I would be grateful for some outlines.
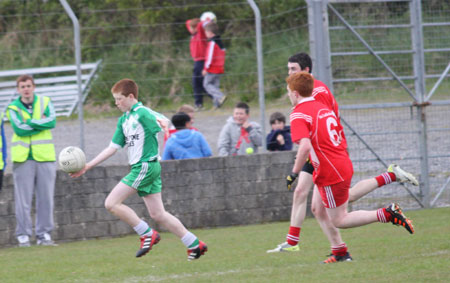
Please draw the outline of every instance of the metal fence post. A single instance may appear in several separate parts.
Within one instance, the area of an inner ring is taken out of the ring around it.
[[[313,74],[327,85],[332,92],[334,92],[332,79],[331,62],[331,55],[328,27],[328,15],[327,8],[328,0],[307,0],[308,8],[308,26],[310,38],[310,51],[313,62]]]
[[[411,29],[413,56],[413,61],[415,81],[415,90],[417,103],[418,119],[418,125],[420,133],[420,141],[421,167],[421,182],[422,202],[426,207],[430,207],[430,190],[429,177],[428,156],[427,133],[426,108],[428,102],[424,100],[426,95],[425,78],[425,65],[423,40],[422,19],[422,14],[421,0],[412,0],[409,5],[410,9],[410,17],[412,29]]]
[[[80,131],[80,148],[85,151],[84,140],[84,124],[83,101],[82,83],[81,74],[81,55],[80,32],[80,27],[79,22],[76,16],[70,6],[66,0],[60,0],[60,2],[66,12],[72,21],[74,29],[74,38],[75,56],[76,70],[78,90],[78,112]]]
[[[266,152],[266,141],[265,137],[266,133],[265,118],[265,104],[264,83],[263,64],[262,47],[261,16],[259,8],[253,0],[247,0],[247,1],[253,10],[255,17],[256,40],[257,58],[258,80],[259,99],[260,113],[260,119],[262,130],[263,137],[262,140],[262,148],[261,152]]]

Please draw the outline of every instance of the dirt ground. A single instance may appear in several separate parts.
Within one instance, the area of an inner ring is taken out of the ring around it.
[[[111,118],[87,119],[84,123],[84,140],[86,157],[89,161],[104,148],[109,145],[117,124],[117,117]],[[217,140],[221,129],[225,122],[232,113],[232,108],[200,111],[195,113],[194,126],[204,135],[212,150],[214,155],[217,155]],[[57,154],[65,147],[70,146],[80,146],[80,124],[78,120],[58,120],[56,127],[52,130]],[[104,162],[105,165],[118,165],[128,164],[126,150],[120,150],[112,157]],[[12,168],[10,160],[10,148],[9,146],[12,133],[11,127],[9,123],[5,123],[5,132],[8,145],[8,165],[5,172],[11,172]],[[260,113],[259,109],[251,109],[250,120],[260,123]],[[270,127],[268,120],[272,109],[266,112],[265,116],[266,124],[266,132],[270,132]],[[288,115],[290,110],[289,104],[285,109],[278,110]],[[174,113],[162,112],[170,119]],[[162,141],[162,134],[159,134],[159,140]]]

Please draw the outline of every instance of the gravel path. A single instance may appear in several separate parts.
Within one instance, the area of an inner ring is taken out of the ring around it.
[[[419,153],[417,112],[411,112],[409,108],[394,109],[340,110],[343,116],[363,137],[378,154],[389,163],[395,162],[419,176],[421,172],[420,168]],[[448,116],[450,106],[435,106],[429,108],[427,122],[429,131],[428,136],[429,159],[430,189],[433,195],[437,193],[449,177],[450,159],[450,120]],[[85,150],[88,161],[94,157],[109,144],[116,127],[117,117],[112,118],[87,119],[84,124]],[[346,128],[345,130],[355,171],[353,182],[380,173],[385,167],[375,159],[373,154]],[[194,125],[206,138],[214,154],[217,155],[217,140],[221,129],[232,112],[232,108],[227,109],[209,110],[196,113]],[[72,145],[79,146],[80,142],[79,120],[71,121],[58,121],[56,127],[53,131],[57,154],[65,147]],[[271,129],[268,120],[271,113],[279,111],[289,117],[291,108],[285,100],[276,104],[268,106],[266,112],[266,133]],[[126,150],[121,150],[112,157],[104,162],[103,165],[120,165],[127,164]],[[379,194],[390,198],[403,195],[411,199],[403,188],[399,191],[393,187],[390,189],[379,190],[374,196]],[[441,206],[450,204],[450,192],[448,188],[441,197],[437,205]],[[260,122],[259,109],[251,109],[251,120]],[[10,125],[6,122],[5,127],[7,138],[9,145],[12,132]],[[5,173],[10,173],[13,167],[8,163]],[[417,208],[417,204],[413,200],[410,208]],[[419,188],[415,187],[413,191],[418,195],[420,194]],[[164,113],[169,119],[174,113]],[[362,199],[358,204],[367,205]],[[159,135],[161,145],[162,134]],[[10,150],[8,145],[8,156]]]
[[[87,119],[84,124],[84,131],[85,151],[88,161],[97,155],[102,149],[109,145],[116,127],[117,117],[112,118]],[[217,140],[221,129],[232,112],[231,107],[230,109],[208,110],[195,113],[194,126],[204,135],[212,150],[214,155],[217,155]],[[65,147],[70,145],[79,146],[80,144],[79,120],[71,120],[69,121],[57,121],[57,127],[52,130],[57,154]],[[107,165],[120,165],[127,164],[127,159],[126,150],[120,150],[113,156],[102,164]],[[12,130],[9,123],[5,123],[5,130],[6,136],[9,146]],[[260,122],[259,111],[251,109],[251,120]],[[285,110],[278,110],[288,115],[290,108],[288,104]],[[5,172],[11,172],[12,168],[9,163]],[[174,113],[163,113],[170,119]],[[273,112],[268,111],[266,115],[266,120],[268,121],[268,115]],[[266,130],[269,131],[270,127],[267,121]],[[161,146],[162,134],[160,134],[159,138]],[[8,156],[10,156],[10,149],[8,145]]]

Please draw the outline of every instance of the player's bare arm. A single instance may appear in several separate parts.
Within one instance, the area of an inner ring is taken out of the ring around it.
[[[117,148],[115,148],[110,146],[106,148],[96,156],[96,157],[86,164],[84,168],[78,172],[68,174],[73,178],[76,178],[81,176],[87,171],[99,164],[110,157],[117,152]]]
[[[299,175],[300,170],[301,170],[306,162],[307,158],[312,147],[311,142],[309,138],[304,138],[300,140],[300,141],[294,165],[291,174],[289,174],[286,178],[287,189],[289,190],[289,191],[293,189],[293,184]]]
[[[304,165],[305,164],[311,150],[312,146],[311,142],[309,138],[304,138],[300,140],[299,146],[296,157],[292,172],[298,174],[301,170]]]
[[[162,130],[166,133],[170,132],[169,131],[169,120],[165,119],[162,119],[158,118],[156,119]]]

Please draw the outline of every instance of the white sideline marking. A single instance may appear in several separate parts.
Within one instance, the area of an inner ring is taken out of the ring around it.
[[[178,280],[195,277],[204,277],[211,278],[214,276],[219,276],[231,274],[235,274],[243,272],[266,272],[274,268],[262,268],[257,267],[249,269],[232,269],[223,271],[211,272],[204,272],[200,273],[196,272],[192,273],[187,273],[170,275],[162,276],[151,275],[140,277],[132,277],[123,281],[128,283],[149,282],[157,282],[169,280]],[[450,250],[441,250],[431,253],[422,253],[421,256],[427,256],[425,257],[434,256],[439,256],[449,254]],[[304,267],[309,265],[307,264],[293,264],[288,267]]]
[[[223,275],[235,273],[239,273],[242,271],[240,270],[230,270],[226,271],[220,272],[196,273],[188,273],[178,274],[163,276],[157,276],[151,275],[143,277],[138,277],[130,278],[124,281],[125,282],[129,283],[140,282],[156,282],[170,280],[184,279],[194,277],[200,277],[218,275]]]
[[[439,250],[441,251],[437,251],[432,253],[426,253],[420,255],[422,256],[436,256],[440,255],[449,254],[450,252],[450,250]]]
[[[219,276],[237,273],[246,272],[266,272],[273,268],[262,268],[256,267],[249,269],[234,269],[222,271],[212,272],[205,272],[197,273],[199,272],[189,273],[178,274],[163,276],[159,276],[151,275],[140,277],[133,277],[123,281],[129,283],[146,282],[157,282],[161,281],[183,279],[195,277],[205,277],[210,278],[213,276]],[[289,267],[304,267],[308,264],[295,264],[293,265],[289,265]]]

